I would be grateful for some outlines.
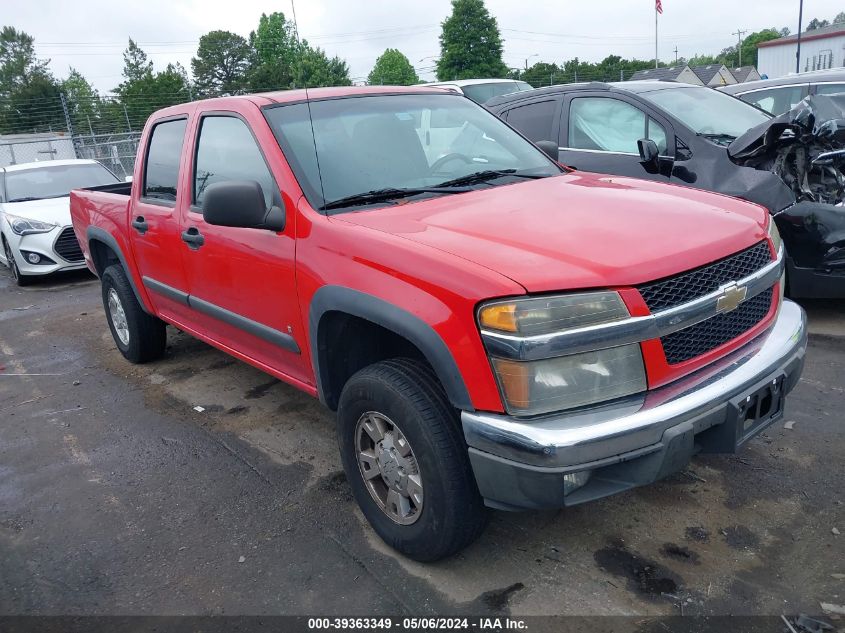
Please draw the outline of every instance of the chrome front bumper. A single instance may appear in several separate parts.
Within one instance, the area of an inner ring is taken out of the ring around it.
[[[682,379],[658,389],[609,404],[527,420],[500,414],[464,411],[460,416],[477,482],[488,505],[512,509],[550,507],[579,503],[652,481],[668,474],[667,469],[673,464],[683,466],[697,449],[692,438],[726,421],[737,398],[769,381],[781,380],[786,393],[798,383],[802,369],[807,340],[805,314],[797,304],[785,300],[773,325],[765,332],[732,354]],[[584,488],[565,494],[562,476],[588,470],[597,475]],[[625,462],[630,472],[619,472]],[[616,478],[618,486],[607,482],[609,478]]]

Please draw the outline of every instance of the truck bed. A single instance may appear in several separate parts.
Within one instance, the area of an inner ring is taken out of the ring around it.
[[[100,272],[96,270],[90,254],[89,239],[93,233],[110,236],[124,252],[128,252],[128,240],[127,229],[129,220],[128,215],[132,183],[122,182],[70,191],[70,210],[74,231],[85,255],[88,266],[96,275]]]

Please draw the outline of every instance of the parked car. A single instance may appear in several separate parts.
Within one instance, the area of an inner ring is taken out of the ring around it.
[[[36,277],[59,271],[85,268],[84,258],[72,228],[69,207],[69,194],[72,189],[119,182],[115,176],[98,162],[91,160],[56,160],[20,164],[0,168],[0,240],[2,244],[0,261],[10,269],[18,285],[24,286]]]
[[[475,540],[485,524],[485,505],[510,510],[574,505],[643,485],[683,468],[697,451],[733,451],[781,416],[785,397],[800,378],[806,346],[805,316],[800,307],[782,297],[783,252],[776,227],[762,207],[728,197],[650,182],[567,171],[489,112],[459,94],[423,88],[370,87],[316,89],[222,98],[170,107],[153,114],[142,132],[133,184],[72,192],[73,224],[91,270],[100,276],[108,326],[121,353],[133,363],[162,357],[169,323],[318,398],[336,413],[340,453],[352,493],[376,532],[390,545],[416,560],[436,560]],[[447,154],[426,145],[424,120],[446,122],[458,131]]]
[[[766,207],[774,216],[786,246],[788,290],[792,297],[845,298],[845,159],[845,132],[836,122],[845,116],[845,101],[840,97],[820,96],[810,97],[811,102],[777,118],[737,99],[711,89],[672,82],[632,81],[628,82],[560,85],[496,98],[484,105],[533,141],[545,144],[563,163],[579,170],[636,177],[692,187],[739,197]]]
[[[525,81],[506,79],[467,79],[461,80],[428,83],[423,85],[444,88],[463,94],[477,103],[482,104],[494,97],[515,92],[533,90],[532,86]]]
[[[806,97],[810,95],[825,95],[845,93],[845,69],[821,70],[789,75],[775,79],[767,79],[719,87],[717,89],[737,97],[774,115],[782,114],[792,109]]]

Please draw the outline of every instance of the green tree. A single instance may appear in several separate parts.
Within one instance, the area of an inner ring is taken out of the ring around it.
[[[123,52],[124,66],[123,73],[124,81],[121,85],[128,84],[145,80],[152,76],[153,70],[153,62],[149,61],[147,55],[130,36],[127,49]]]
[[[238,94],[246,88],[246,72],[249,64],[250,48],[246,38],[228,31],[216,30],[203,35],[200,39],[196,56],[191,59],[191,66],[197,91],[202,96],[211,96],[221,94]]]
[[[841,12],[837,14],[833,20],[833,24],[840,24],[845,23],[845,12]]]
[[[437,63],[437,76],[440,81],[471,78],[499,78],[507,76],[508,70],[502,59],[503,46],[496,19],[489,13],[482,0],[452,0],[452,13],[442,24],[440,39],[441,53]]]
[[[50,60],[38,60],[35,55],[34,40],[31,36],[10,26],[4,26],[0,32],[0,97],[8,96],[14,89],[26,83],[28,79],[34,76],[49,74],[46,68]]]
[[[191,100],[191,87],[185,68],[180,64],[168,64],[164,71],[155,73],[152,62],[147,60],[146,54],[130,39],[129,46],[124,53],[124,68],[123,75],[126,79],[114,90],[118,96],[120,105],[124,110],[124,118],[128,117],[130,125],[135,129],[139,129],[152,112],[161,108]]]
[[[407,57],[397,49],[388,48],[377,59],[373,68],[368,77],[368,83],[379,85],[397,85],[404,86],[417,84],[421,81]]]
[[[295,66],[294,82],[291,87],[347,86],[351,84],[348,67],[345,61],[337,57],[329,58],[322,49],[311,47],[303,40],[303,48]]]
[[[249,69],[247,73],[249,89],[256,91],[282,90],[299,87],[310,87],[351,84],[346,62],[337,57],[329,58],[322,49],[311,47],[306,40],[298,41],[293,23],[287,20],[282,12],[276,12],[269,15],[262,14],[257,29],[250,34],[249,43],[251,50]]]
[[[821,28],[831,25],[828,20],[820,20],[814,17],[808,24],[806,28],[807,31],[815,30]]]
[[[64,130],[65,126],[58,84],[47,69],[48,60],[40,60],[36,57],[33,37],[8,25],[0,29],[0,133]]]
[[[97,122],[101,116],[102,103],[98,93],[79,71],[71,67],[67,78],[60,82],[60,90],[65,96],[68,109],[68,113],[71,118],[75,131],[83,131],[87,129],[88,121]]]

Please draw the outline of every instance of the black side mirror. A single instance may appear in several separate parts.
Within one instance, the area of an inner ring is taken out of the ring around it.
[[[558,144],[552,141],[539,141],[534,144],[545,153],[553,160],[558,163],[559,159],[559,155]]]
[[[204,192],[202,206],[203,217],[209,224],[222,226],[264,229],[278,232],[285,229],[285,210],[276,206],[267,207],[261,186],[258,182],[249,180],[233,181],[215,183],[208,186]]]
[[[637,141],[638,149],[640,157],[640,161],[647,169],[651,168],[656,171],[659,165],[659,150],[654,140],[646,138],[644,138]]]

